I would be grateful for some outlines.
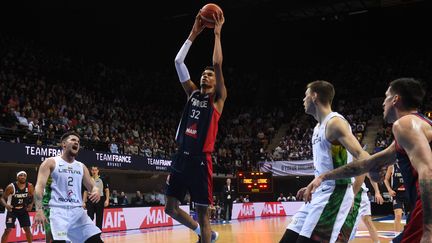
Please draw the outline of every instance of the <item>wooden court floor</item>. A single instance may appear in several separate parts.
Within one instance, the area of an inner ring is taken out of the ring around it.
[[[222,224],[212,225],[213,229],[219,232],[220,236],[217,243],[278,243],[292,217],[270,217],[268,218],[260,218],[240,221],[234,220],[229,224]],[[168,227],[146,230],[135,230],[117,233],[108,233],[103,235],[104,242],[109,243],[119,243],[128,242],[133,243],[137,242],[162,243],[183,243],[196,242],[198,237],[190,230],[183,226]],[[384,223],[373,221],[379,232],[381,243],[390,242],[393,231],[393,224],[389,223]],[[356,239],[351,242],[355,243],[372,242],[365,226],[361,224],[358,231]]]

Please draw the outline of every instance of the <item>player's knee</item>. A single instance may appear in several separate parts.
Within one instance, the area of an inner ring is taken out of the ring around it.
[[[402,216],[402,212],[398,210],[399,211],[395,211],[395,217],[401,218]]]
[[[24,231],[27,232],[31,232],[30,229],[30,227],[23,227]]]
[[[94,235],[89,238],[84,242],[86,243],[103,243],[103,242],[100,236],[102,234],[100,233],[95,235]]]

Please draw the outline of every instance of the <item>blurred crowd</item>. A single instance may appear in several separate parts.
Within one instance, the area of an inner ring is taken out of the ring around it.
[[[41,145],[56,146],[60,135],[69,130],[75,130],[81,135],[83,149],[170,159],[176,148],[174,137],[185,99],[183,90],[178,82],[174,67],[157,70],[128,70],[124,68],[110,67],[104,64],[73,59],[65,54],[49,50],[32,41],[15,39],[8,36],[0,36],[0,140],[16,143],[27,143]],[[362,141],[369,119],[382,111],[364,97],[382,97],[388,81],[401,76],[413,76],[427,82],[432,69],[428,56],[414,53],[405,53],[404,57],[380,56],[370,61],[343,59],[333,63],[318,59],[311,65],[300,62],[281,67],[275,66],[270,70],[250,70],[240,73],[241,67],[226,67],[224,71],[229,95],[219,126],[219,132],[213,156],[215,173],[230,174],[247,170],[256,170],[257,162],[267,160],[300,160],[311,159],[310,139],[315,123],[311,117],[303,114],[302,99],[306,83],[319,78],[330,81],[336,86],[336,95],[333,109],[345,116],[358,140]],[[389,128],[383,128],[376,141],[377,147],[386,147],[391,140]],[[273,141],[282,124],[286,125],[286,132],[279,141]],[[430,94],[426,99],[431,100]]]

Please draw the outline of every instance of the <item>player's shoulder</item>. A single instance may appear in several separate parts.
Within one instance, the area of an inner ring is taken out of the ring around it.
[[[49,157],[45,159],[43,163],[55,163],[56,162],[56,158],[55,160],[56,157]]]
[[[349,124],[348,121],[341,116],[333,116],[327,123],[326,128],[330,130],[331,131],[338,132],[342,132],[349,128]]]
[[[347,120],[342,116],[340,115],[336,115],[332,117],[328,120],[327,124],[329,124],[327,125],[334,124],[338,125],[342,124],[346,125],[347,124]]]
[[[6,190],[11,189],[13,190],[14,188],[14,182],[12,182],[8,184],[6,188]]]
[[[393,123],[393,131],[400,132],[408,131],[411,130],[416,127],[415,124],[421,125],[421,123],[426,122],[414,114],[410,114],[402,117]]]
[[[46,158],[42,163],[41,166],[46,166],[50,167],[55,166],[56,162],[55,157],[48,157],[50,158]]]

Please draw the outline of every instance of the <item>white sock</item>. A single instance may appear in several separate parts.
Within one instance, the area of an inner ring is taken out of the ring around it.
[[[200,228],[199,223],[197,227],[194,231],[197,235],[200,235],[201,231],[200,233]]]

